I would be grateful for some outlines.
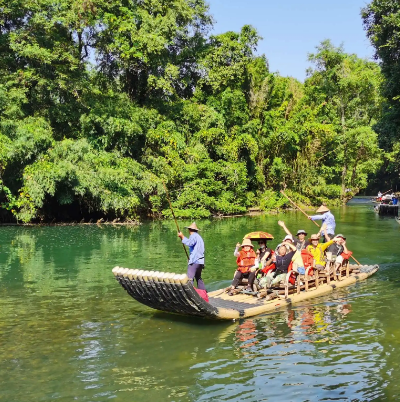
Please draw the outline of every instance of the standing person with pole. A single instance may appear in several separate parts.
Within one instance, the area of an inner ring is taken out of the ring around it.
[[[334,238],[335,234],[335,230],[336,226],[335,217],[325,205],[321,205],[317,210],[316,212],[321,214],[323,215],[320,215],[308,216],[309,219],[313,221],[318,220],[322,220],[322,226],[326,225],[326,228],[321,232],[322,240],[323,243],[330,240]],[[327,238],[325,235],[325,229],[326,230]]]
[[[187,239],[182,232],[178,231],[178,236],[182,241],[183,245],[189,246],[190,255],[188,263],[187,276],[193,282],[196,278],[198,289],[206,290],[204,283],[201,276],[202,272],[204,268],[204,255],[205,249],[204,242],[202,238],[198,233],[199,229],[194,221],[190,226],[186,227],[189,231],[190,235]]]
[[[285,194],[283,190],[281,190],[282,195],[283,195],[288,199],[291,204],[301,212],[309,219],[311,219],[311,217],[309,216],[297,205]],[[351,255],[351,258],[360,266],[361,264],[355,257]],[[315,225],[319,227],[320,225],[314,220],[312,220]],[[335,230],[336,224],[335,222],[333,231]],[[333,220],[334,218],[333,214],[331,214],[333,216]],[[331,238],[333,237],[328,236]],[[319,210],[316,211],[319,212]],[[328,210],[329,212],[329,209]]]

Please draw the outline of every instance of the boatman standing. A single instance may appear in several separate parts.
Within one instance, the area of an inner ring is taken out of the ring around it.
[[[189,231],[190,235],[187,239],[182,232],[178,232],[178,237],[180,237],[183,244],[189,247],[190,254],[188,264],[187,275],[189,279],[193,282],[194,279],[196,279],[198,289],[206,290],[204,283],[201,277],[202,271],[204,268],[204,255],[205,249],[204,242],[202,238],[198,233],[199,229],[194,221],[190,226],[186,227]]]
[[[321,232],[322,240],[323,244],[327,241],[325,235],[325,230],[330,240],[334,238],[335,231],[336,225],[334,216],[330,211],[325,205],[321,205],[317,210],[316,212],[323,215],[319,215],[309,216],[308,218],[313,221],[318,220],[322,220],[322,222],[321,229],[325,224],[326,228]]]

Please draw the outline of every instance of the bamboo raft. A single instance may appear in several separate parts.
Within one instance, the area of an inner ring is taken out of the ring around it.
[[[380,215],[392,215],[397,216],[398,214],[399,206],[397,205],[393,205],[385,204],[379,203],[381,204],[378,204],[374,207],[376,211]]]
[[[253,295],[238,293],[230,297],[223,288],[209,293],[209,303],[202,299],[198,294],[186,274],[165,273],[156,271],[135,270],[119,267],[115,267],[112,271],[116,279],[127,292],[131,296],[140,303],[157,310],[186,315],[225,320],[242,318],[275,311],[288,305],[297,303],[333,292],[335,289],[345,287],[367,278],[373,274],[379,269],[379,265],[369,266],[347,265],[338,277],[334,274],[306,277],[307,273],[298,278],[296,285],[291,285],[286,281],[285,285],[274,289],[265,298],[260,298]]]

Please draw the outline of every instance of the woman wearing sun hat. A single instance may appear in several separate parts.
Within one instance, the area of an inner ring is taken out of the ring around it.
[[[309,245],[306,249],[313,257],[315,261],[315,268],[319,270],[324,270],[326,265],[325,256],[325,252],[328,247],[334,243],[340,241],[336,237],[330,240],[325,243],[319,243],[320,233],[316,234],[311,234],[310,241],[311,245]]]
[[[253,249],[254,247],[250,239],[244,239],[242,243],[243,244],[237,243],[234,254],[234,256],[237,257],[237,265],[238,267],[231,285],[231,289],[228,295],[234,295],[233,291],[238,285],[242,278],[248,278],[248,285],[246,290],[251,291],[253,290],[253,284],[255,279],[256,271],[257,267],[255,266],[256,254]],[[239,251],[239,247],[243,248]]]
[[[335,232],[336,224],[334,215],[330,212],[329,208],[324,205],[321,205],[317,210],[316,212],[323,215],[320,215],[308,216],[309,219],[313,221],[318,220],[322,220],[322,224],[321,226],[325,224],[326,228],[326,233],[330,239],[334,238],[335,234]],[[326,241],[325,232],[321,230],[322,242],[325,243]]]
[[[301,229],[299,230],[298,230],[296,235],[297,239],[298,240],[294,240],[294,244],[296,247],[298,251],[300,251],[306,248],[310,243],[306,239],[307,233],[305,230]],[[278,225],[281,226],[287,235],[285,239],[289,236],[293,237],[291,233],[283,221],[278,221]]]

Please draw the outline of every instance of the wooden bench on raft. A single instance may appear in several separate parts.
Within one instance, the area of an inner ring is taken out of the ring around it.
[[[299,274],[292,271],[287,274],[285,280],[280,282],[281,283],[271,288],[271,289],[281,295],[283,295],[287,298],[289,294],[297,293],[298,294],[302,291],[308,291],[311,287],[316,289],[323,284],[330,284],[331,281],[339,281],[350,276],[350,273],[356,269],[355,267],[350,268],[349,260],[347,260],[336,270],[334,261],[328,261],[325,269],[329,270],[329,274],[323,271],[318,271],[312,266],[306,268],[305,274]],[[290,279],[291,277],[295,279],[294,284],[290,283]]]

